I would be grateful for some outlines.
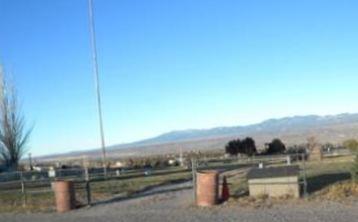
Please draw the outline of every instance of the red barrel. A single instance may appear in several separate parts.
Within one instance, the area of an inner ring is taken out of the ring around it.
[[[218,204],[219,186],[219,172],[217,171],[212,170],[208,171],[201,171],[196,173],[196,201],[198,206],[212,206]]]
[[[75,194],[74,185],[72,181],[55,181],[53,184],[54,193],[55,193],[56,206],[57,212],[61,213],[69,211],[75,208]]]

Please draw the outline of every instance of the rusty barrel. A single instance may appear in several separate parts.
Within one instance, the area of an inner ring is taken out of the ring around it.
[[[57,212],[61,213],[69,211],[75,208],[75,194],[74,185],[72,181],[56,181],[53,183],[53,187],[55,195],[56,206]]]
[[[196,201],[198,206],[212,206],[217,204],[218,202],[219,188],[219,172],[214,170],[206,171],[200,171],[196,173]]]

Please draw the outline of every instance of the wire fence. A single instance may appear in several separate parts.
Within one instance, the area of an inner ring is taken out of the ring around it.
[[[350,155],[340,155],[342,159],[333,158],[329,156],[324,157],[324,162],[313,162],[307,161],[308,157],[307,154],[292,154],[290,155],[279,155],[232,158],[195,158],[191,159],[189,167],[173,167],[157,168],[135,169],[108,169],[105,173],[102,168],[87,168],[61,169],[39,172],[32,171],[26,172],[22,172],[4,173],[0,174],[0,203],[1,207],[8,206],[9,208],[24,207],[31,210],[32,206],[37,211],[42,210],[46,211],[54,209],[54,196],[52,187],[54,182],[60,180],[70,180],[74,182],[76,193],[77,206],[81,206],[99,203],[115,199],[127,198],[146,190],[152,187],[186,181],[192,181],[193,189],[193,198],[195,202],[196,192],[196,172],[206,170],[219,170],[222,175],[228,176],[233,195],[247,192],[248,186],[246,175],[251,168],[260,166],[269,167],[291,165],[296,165],[300,167],[299,180],[301,192],[305,197],[322,187],[322,181],[329,183],[343,179],[349,178],[349,169],[345,163],[350,161]]]
[[[318,191],[323,189],[328,186],[340,182],[350,180],[351,177],[350,172],[354,157],[351,152],[344,150],[335,150],[324,152],[318,157],[311,156],[307,153],[300,153],[281,155],[275,155],[269,156],[265,155],[252,157],[228,158],[224,160],[220,159],[193,159],[192,162],[197,165],[192,167],[193,187],[193,199],[195,202],[196,194],[196,172],[213,169],[220,170],[220,181],[223,181],[223,176],[227,176],[231,185],[231,194],[239,198],[242,194],[249,195],[249,184],[247,173],[254,168],[274,168],[279,171],[282,166],[284,170],[280,176],[283,178],[272,179],[278,175],[266,174],[266,179],[261,182],[264,188],[275,195],[275,189],[280,190],[285,189],[292,190],[292,186],[298,188],[297,196],[306,198]],[[292,173],[288,170],[284,166],[298,166],[297,181],[291,179]],[[277,193],[281,193],[279,190]]]
[[[112,196],[111,194],[121,193],[121,190],[126,191],[130,190],[129,184],[134,181],[146,179],[152,177],[166,176],[176,174],[188,172],[187,169],[176,167],[164,169],[140,169],[136,170],[108,169],[106,173],[101,169],[68,169],[52,170],[45,172],[16,172],[0,174],[0,205],[6,205],[15,207],[22,206],[30,206],[34,204],[41,206],[53,206],[54,201],[53,192],[53,181],[70,180],[74,182],[76,194],[77,205],[81,205],[90,204],[91,201],[101,201]],[[90,190],[93,191],[92,195]]]

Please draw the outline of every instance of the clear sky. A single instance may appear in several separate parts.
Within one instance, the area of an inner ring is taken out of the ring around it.
[[[104,121],[107,144],[113,144],[134,141],[176,129],[199,128],[248,124],[270,118],[309,114],[335,114],[345,112],[358,112],[358,12],[358,1],[332,0],[260,0],[94,0],[95,18],[100,74],[103,97]],[[91,64],[87,0],[0,0],[0,61],[8,73],[12,73],[28,123],[35,125],[30,144],[31,152],[35,155],[64,152],[99,147],[94,85]]]

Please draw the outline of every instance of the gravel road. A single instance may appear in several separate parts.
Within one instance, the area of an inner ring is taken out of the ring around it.
[[[274,206],[270,208],[256,209],[246,207],[244,208],[232,204],[210,208],[197,208],[192,205],[192,194],[189,183],[185,183],[178,185],[174,185],[158,188],[148,191],[137,197],[127,200],[115,200],[98,204],[89,208],[84,208],[64,214],[50,213],[52,214],[0,214],[0,221],[9,222],[15,221],[24,222],[43,222],[47,221],[56,222],[62,221],[69,222],[97,222],[104,221],[108,222],[115,221],[137,221],[141,222],[148,221],[171,221],[175,222],[200,221],[218,221],[267,222],[271,221],[294,222],[352,222],[358,220],[358,202],[346,205],[330,202],[312,202]]]

